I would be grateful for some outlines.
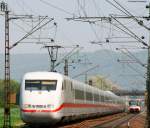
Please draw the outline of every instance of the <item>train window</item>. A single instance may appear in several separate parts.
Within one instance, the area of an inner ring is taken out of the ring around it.
[[[104,96],[100,96],[101,102],[104,102]]]
[[[79,99],[80,100],[84,99],[84,92],[80,90],[75,89],[75,99]]]
[[[104,102],[107,102],[107,96],[104,97]]]
[[[48,90],[48,91],[52,90],[56,90],[57,81],[55,80],[42,80],[41,83],[41,90]]]
[[[94,101],[99,101],[99,95],[98,94],[94,94]]]
[[[86,92],[86,100],[92,101],[93,99],[92,93],[88,92]]]
[[[40,80],[26,80],[25,83],[25,90],[31,90],[29,91],[36,90],[40,90]]]
[[[108,96],[105,97],[105,102],[107,102],[111,103],[111,98]]]
[[[25,90],[31,90],[29,91],[40,90],[45,90],[49,91],[52,90],[56,90],[57,81],[55,80],[25,80]]]
[[[135,105],[139,105],[139,101],[135,100],[130,100],[129,103],[130,106]]]

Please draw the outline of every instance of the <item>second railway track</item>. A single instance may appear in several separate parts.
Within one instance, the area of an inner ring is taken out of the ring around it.
[[[138,115],[134,114],[129,114],[121,118],[114,120],[103,123],[96,126],[93,128],[118,128],[124,124],[127,124],[128,126],[128,123],[131,119],[136,117]]]

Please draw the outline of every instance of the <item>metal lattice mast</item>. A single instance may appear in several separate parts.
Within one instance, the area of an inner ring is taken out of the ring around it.
[[[9,46],[9,12],[7,6],[7,4],[3,2],[1,2],[0,7],[1,7],[1,11],[4,12],[5,12],[5,73],[4,88],[4,121],[3,128],[10,128],[11,126],[11,121],[10,106],[10,61]]]
[[[9,12],[7,11],[5,11],[5,74],[4,89],[5,97],[4,112],[4,126],[2,127],[7,128],[11,127],[10,108],[10,60],[9,45]]]
[[[148,48],[148,60],[147,73],[146,87],[147,91],[147,107],[146,120],[146,127],[144,128],[150,128],[150,48]]]
[[[64,70],[64,75],[68,76],[68,59],[65,59],[65,63]]]

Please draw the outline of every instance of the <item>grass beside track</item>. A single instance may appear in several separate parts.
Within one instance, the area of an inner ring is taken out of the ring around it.
[[[14,127],[18,126],[22,124],[23,124],[23,123],[20,117],[20,111],[18,107],[14,107],[16,108],[11,108],[11,125]],[[3,118],[3,113],[4,115],[3,111],[4,113],[3,108],[0,108],[0,128],[4,127],[3,126],[3,120],[4,122]]]

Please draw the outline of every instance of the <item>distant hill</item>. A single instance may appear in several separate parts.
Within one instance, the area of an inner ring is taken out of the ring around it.
[[[90,72],[88,72],[88,76],[96,75],[98,74],[102,75],[108,79],[109,79],[121,86],[122,88],[129,89],[144,89],[145,87],[145,80],[143,77],[146,72],[146,69],[138,64],[134,63],[131,64],[131,65],[133,69],[132,69],[127,65],[129,64],[121,63],[117,62],[118,59],[130,59],[119,53],[121,52],[117,52],[106,50],[101,50],[91,53],[82,53],[82,55],[80,56],[86,55],[88,58],[89,62],[91,62],[94,64],[90,65],[85,65],[83,60],[85,59],[83,57],[79,58],[81,59],[81,64],[70,64],[69,69],[69,73],[71,77],[72,77],[89,68],[92,66],[99,64],[99,67],[95,69]],[[48,71],[50,68],[49,56],[46,54],[17,54],[15,55],[11,55],[11,77],[21,82],[22,77],[26,72],[37,71]],[[133,54],[140,60],[144,63],[146,64],[147,62],[147,52],[145,51],[141,51],[139,52],[134,52]],[[0,73],[0,78],[4,78],[4,55],[0,55],[0,64],[1,68]],[[57,68],[58,72],[62,72],[63,74],[63,64]],[[81,76],[76,79],[83,81],[84,81],[84,76]]]

